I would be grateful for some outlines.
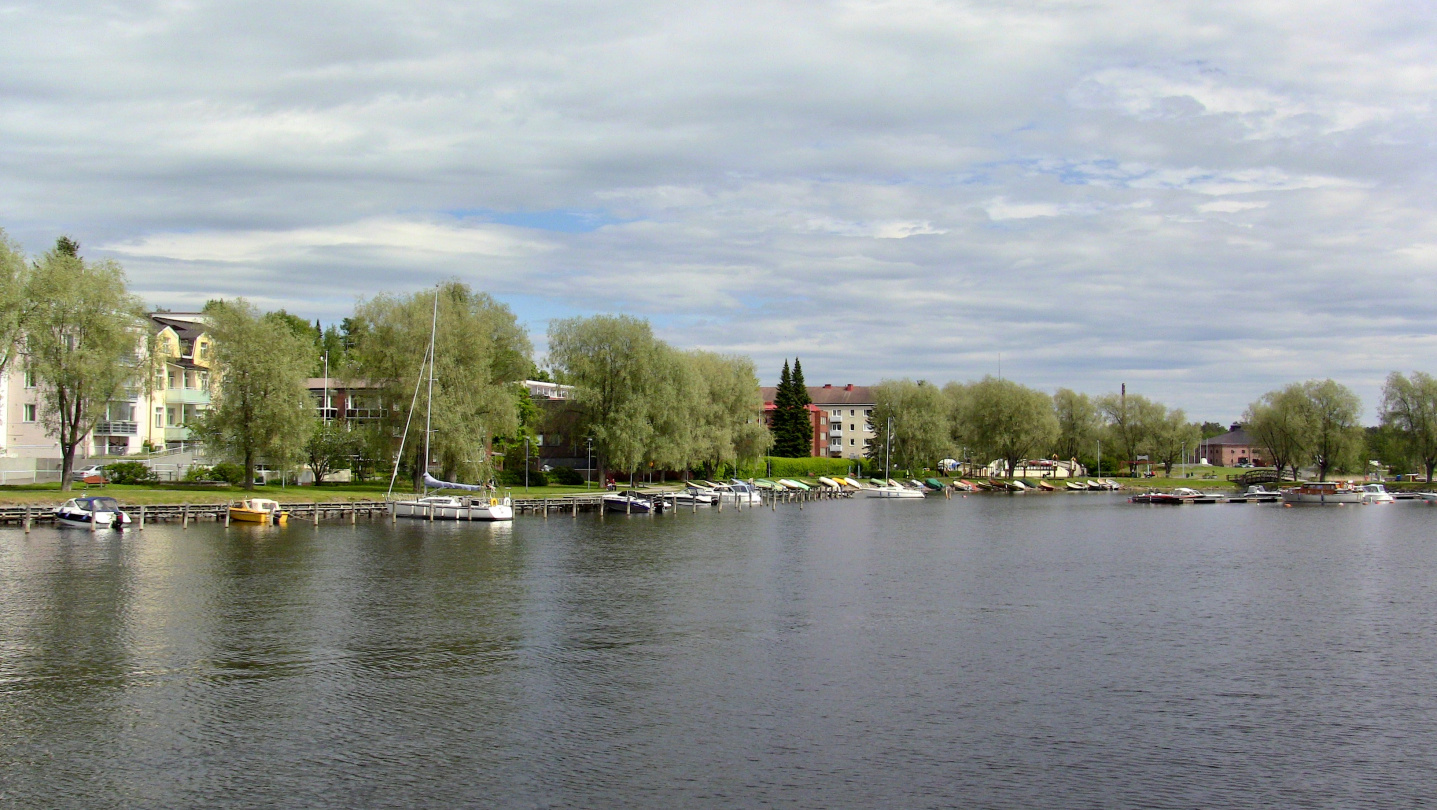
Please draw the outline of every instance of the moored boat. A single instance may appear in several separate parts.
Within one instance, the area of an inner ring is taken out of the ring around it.
[[[394,507],[396,517],[402,517],[429,520],[506,521],[513,518],[512,502],[510,497],[462,497],[447,495],[432,495],[425,497],[396,501]]]
[[[102,496],[73,498],[54,510],[56,526],[89,529],[111,528],[120,529],[130,525],[130,517],[120,508],[115,498]]]
[[[229,506],[228,511],[230,520],[234,522],[244,522],[268,525],[287,525],[288,513],[284,511],[276,501],[263,498],[252,498],[239,501]]]
[[[1368,483],[1358,487],[1361,493],[1362,503],[1372,505],[1390,504],[1395,503],[1395,499],[1391,494],[1387,492],[1382,484],[1378,483]]]
[[[660,503],[652,500],[634,489],[603,495],[602,500],[605,510],[611,512],[630,514],[646,514],[660,509]]]
[[[1345,481],[1322,481],[1306,483],[1283,490],[1282,499],[1283,503],[1289,505],[1335,505],[1358,504],[1363,503],[1363,493]]]

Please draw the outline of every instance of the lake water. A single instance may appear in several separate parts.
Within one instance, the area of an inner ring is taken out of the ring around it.
[[[1305,807],[1420,806],[1437,792],[1437,510],[1415,505],[1292,509],[1252,505],[1144,507],[1096,494],[819,503],[799,508],[635,517],[523,518],[509,526],[390,523],[287,527],[156,526],[125,534],[0,530],[0,805],[37,808],[262,807]]]

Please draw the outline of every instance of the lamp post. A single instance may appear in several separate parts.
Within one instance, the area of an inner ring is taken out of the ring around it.
[[[592,463],[592,437],[586,437],[586,441],[588,453],[588,459],[587,464],[588,466],[586,478],[586,490],[588,490],[592,482],[592,474],[593,470]]]
[[[529,445],[530,439],[528,435],[524,435],[525,451],[525,491],[528,492],[529,488]]]

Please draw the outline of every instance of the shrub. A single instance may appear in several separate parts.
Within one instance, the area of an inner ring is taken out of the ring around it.
[[[141,462],[135,461],[123,461],[105,465],[104,469],[107,480],[117,484],[135,484],[150,483],[158,480],[157,476],[153,470]]]
[[[499,472],[497,476],[500,485],[512,487],[517,486],[522,487],[525,483],[524,469],[517,470],[504,470]],[[541,486],[548,486],[548,477],[546,473],[536,470],[531,470],[528,475],[528,483],[530,487]]]
[[[244,467],[240,464],[228,462],[223,462],[210,467],[199,465],[193,465],[186,470],[183,480],[187,482],[224,482],[233,485],[242,484],[244,479]]]
[[[583,475],[579,473],[571,467],[557,467],[549,472],[547,476],[551,482],[564,485],[581,485],[585,483]]]
[[[844,476],[853,474],[853,468],[859,463],[854,460],[817,457],[797,458],[768,457],[764,460],[769,463],[772,477]],[[760,474],[764,469],[764,465],[759,464]]]

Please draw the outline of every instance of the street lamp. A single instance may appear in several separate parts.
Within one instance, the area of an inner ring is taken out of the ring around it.
[[[586,437],[586,441],[588,453],[586,484],[586,490],[588,490],[592,482],[592,475],[593,471],[592,462],[592,437]]]

